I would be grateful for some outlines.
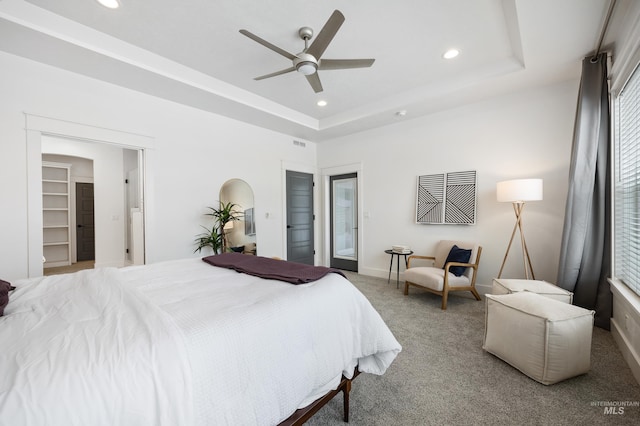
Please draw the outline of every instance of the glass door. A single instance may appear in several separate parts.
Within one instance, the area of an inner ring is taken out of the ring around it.
[[[358,268],[357,262],[358,260],[357,243],[358,239],[357,188],[357,173],[334,176],[330,177],[331,195],[331,267],[357,272]]]

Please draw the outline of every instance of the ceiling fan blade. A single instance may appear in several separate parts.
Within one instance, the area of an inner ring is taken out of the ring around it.
[[[254,78],[254,80],[261,80],[280,75],[290,72],[295,71],[295,67],[289,67],[289,68],[278,71],[268,74]]]
[[[317,72],[310,75],[306,75],[306,79],[310,84],[315,92],[316,93],[322,92],[323,88],[321,83]]]
[[[345,20],[344,15],[339,10],[335,10],[319,33],[318,34],[306,52],[318,59],[320,58],[330,43]]]
[[[268,48],[291,60],[295,59],[296,56],[272,44],[250,32],[246,30],[242,29],[238,31],[244,35],[251,39]]]
[[[371,67],[376,59],[322,59],[319,64],[318,69],[323,70],[335,70],[339,69],[362,68]]]

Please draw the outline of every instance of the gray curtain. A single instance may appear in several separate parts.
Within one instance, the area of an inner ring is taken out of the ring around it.
[[[595,324],[601,328],[610,329],[610,319],[612,311],[612,296],[607,279],[611,274],[610,185],[610,118],[607,76],[607,57],[605,52],[594,58],[590,56],[582,61],[582,71],[573,140],[568,192],[557,282],[559,286],[574,293],[574,304],[596,311]]]

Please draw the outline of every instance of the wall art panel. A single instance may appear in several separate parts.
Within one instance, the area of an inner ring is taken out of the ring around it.
[[[464,171],[439,174],[435,174],[418,176],[417,187],[416,222],[422,224],[476,224],[476,202],[477,194],[476,171]]]

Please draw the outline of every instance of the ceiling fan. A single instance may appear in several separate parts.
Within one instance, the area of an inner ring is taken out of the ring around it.
[[[323,88],[317,70],[330,70],[371,67],[376,59],[320,59],[324,52],[345,20],[344,16],[339,10],[335,10],[309,47],[308,42],[313,36],[313,30],[308,27],[299,28],[298,35],[304,40],[305,46],[303,52],[292,54],[270,43],[243,28],[239,32],[257,42],[292,61],[292,67],[254,78],[260,80],[296,71],[304,75],[316,93],[322,92]]]

